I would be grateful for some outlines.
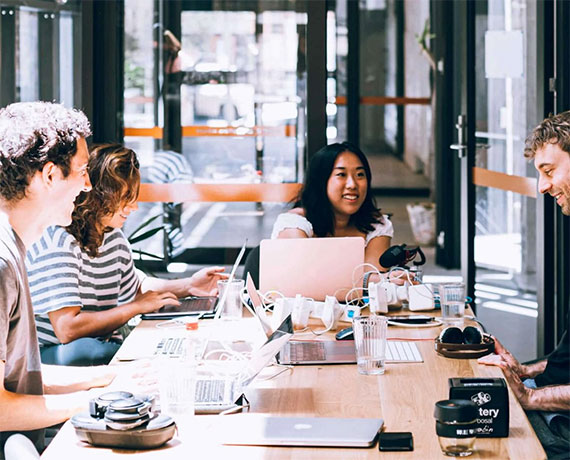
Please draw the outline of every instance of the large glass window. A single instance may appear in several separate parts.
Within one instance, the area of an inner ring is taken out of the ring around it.
[[[145,183],[243,184],[294,183],[302,181],[305,160],[306,38],[307,16],[299,2],[262,1],[254,11],[248,2],[237,2],[226,9],[217,7],[200,10],[205,2],[183,2],[179,24],[165,22],[173,16],[165,14],[166,2],[151,0],[125,0],[125,143],[136,151],[143,167],[142,176]],[[162,257],[169,254],[171,260],[185,261],[202,248],[241,247],[243,235],[248,234],[248,246],[254,246],[269,235],[277,213],[281,212],[286,203],[194,203],[181,204],[142,203],[138,212],[133,214],[125,226],[127,235],[154,215],[161,215],[167,233],[160,232],[134,247]]]
[[[399,69],[397,56],[399,51],[398,20],[403,11],[399,0],[360,2],[358,12],[358,36],[359,64],[358,69],[348,69],[349,27],[348,9],[350,0],[340,0],[334,3],[335,9],[327,13],[327,69],[328,73],[327,90],[327,114],[328,118],[327,137],[329,142],[344,141],[347,137],[347,124],[354,122],[347,119],[348,72],[351,70],[358,74],[359,88],[359,128],[358,142],[366,152],[399,153],[398,137],[398,124],[403,121],[399,116],[398,107],[387,99],[402,95],[398,90]]]
[[[15,93],[6,96],[8,102],[46,100],[60,102],[69,107],[81,107],[79,79],[80,81],[80,60],[78,56],[80,48],[80,29],[78,19],[81,13],[76,4],[62,5],[55,5],[50,9],[46,2],[45,8],[40,9],[29,6],[21,6],[17,8],[5,8],[9,15],[14,17],[16,32],[12,42],[8,40],[2,43],[3,48],[14,46],[16,58],[15,73]],[[7,35],[5,38],[13,39]]]

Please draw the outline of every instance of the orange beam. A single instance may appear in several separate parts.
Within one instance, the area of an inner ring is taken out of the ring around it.
[[[143,137],[151,137],[157,139],[161,139],[163,136],[163,129],[157,126],[150,128],[140,128],[124,127],[124,136]]]
[[[283,126],[271,127],[255,126],[251,128],[243,127],[221,127],[199,126],[186,126],[182,127],[182,137],[188,137],[215,136],[246,137],[256,136],[279,137],[296,137],[296,129],[295,125],[285,125]],[[157,139],[163,138],[163,131],[162,127],[142,128],[124,127],[124,136],[143,137],[151,137]]]
[[[513,192],[533,198],[537,198],[537,180],[533,178],[511,175],[482,168],[474,167],[473,170],[473,182],[475,185],[494,188]]]
[[[297,198],[302,187],[301,183],[271,184],[197,184],[189,183],[167,184],[158,184],[142,183],[138,201],[145,202],[289,202]]]
[[[365,105],[376,105],[380,106],[385,105],[430,105],[431,101],[431,98],[423,98],[401,97],[383,97],[370,96],[366,97],[360,97],[360,104]],[[346,105],[348,99],[344,96],[337,96],[335,99],[335,103],[338,105]]]
[[[222,127],[200,126],[195,125],[193,126],[184,126],[182,129],[182,133],[183,137],[219,136],[244,137],[260,136],[283,137],[294,137],[296,134],[296,130],[294,125],[289,125],[273,127],[255,126],[250,128],[246,127]]]

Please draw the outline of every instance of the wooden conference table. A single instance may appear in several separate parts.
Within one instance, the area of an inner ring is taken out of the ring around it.
[[[476,360],[444,358],[435,352],[433,338],[439,334],[441,327],[421,328],[390,327],[387,338],[415,340],[424,359],[423,363],[387,364],[385,375],[365,376],[358,373],[355,365],[333,365],[297,366],[271,379],[263,378],[263,373],[245,392],[251,404],[250,412],[287,416],[298,416],[383,418],[385,431],[412,431],[414,439],[414,452],[379,452],[377,444],[370,448],[308,448],[237,446],[224,446],[216,438],[215,421],[218,416],[202,415],[194,417],[192,429],[178,435],[160,449],[147,451],[136,451],[92,447],[78,440],[70,423],[66,423],[42,455],[43,459],[79,458],[83,460],[128,457],[136,453],[137,457],[149,459],[179,459],[186,458],[215,460],[221,458],[242,459],[370,459],[375,458],[430,459],[445,458],[441,452],[435,431],[434,402],[448,398],[448,377],[502,377],[502,371],[496,367],[479,365]],[[476,451],[469,459],[542,459],[546,456],[521,407],[509,389],[510,417],[510,429],[508,438],[476,439]],[[155,321],[143,321],[128,337],[123,347],[146,343],[156,339],[157,334],[164,334],[164,330],[155,328]],[[231,332],[241,331],[245,334],[255,323],[253,318],[243,318],[241,327],[234,323]],[[199,332],[218,326],[206,321],[200,323]],[[265,370],[275,374],[279,369],[272,367]],[[301,337],[306,340],[315,336],[305,334]],[[334,340],[331,333],[325,340]]]

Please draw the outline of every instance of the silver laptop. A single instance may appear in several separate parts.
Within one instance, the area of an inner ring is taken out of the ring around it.
[[[180,306],[171,305],[167,305],[154,312],[146,313],[141,315],[142,319],[152,320],[165,319],[173,319],[182,316],[200,316],[201,318],[212,317],[216,314],[218,303],[218,296],[187,296],[189,297],[179,298]],[[230,275],[232,279],[244,255],[247,242],[247,239],[243,244],[233,265]]]
[[[218,413],[239,405],[244,390],[278,353],[293,335],[293,324],[289,315],[279,327],[258,350],[252,352],[251,357],[239,373],[226,378],[220,378],[218,376],[200,377],[196,380],[195,409],[196,413]]]
[[[272,290],[278,291],[287,297],[294,297],[298,294],[320,301],[325,300],[326,295],[332,295],[337,291],[343,295],[353,287],[353,270],[364,262],[364,239],[360,237],[346,237],[342,238],[307,238],[262,240],[260,246],[260,289],[262,293]],[[359,267],[354,274],[356,280],[362,273],[363,267]]]
[[[289,341],[278,355],[278,363],[286,365],[293,365],[336,364],[352,364],[356,363],[356,358],[354,341]],[[391,363],[401,363],[424,362],[416,343],[404,341],[386,341],[386,362]]]
[[[360,447],[369,447],[373,445],[383,425],[383,419],[365,418],[333,418],[311,417],[281,417],[256,414],[241,414],[229,417],[224,417],[220,421],[219,433],[223,444],[238,445],[283,446]]]

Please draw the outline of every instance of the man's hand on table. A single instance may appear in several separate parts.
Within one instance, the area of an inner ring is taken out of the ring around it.
[[[515,374],[519,379],[528,377],[527,366],[520,364],[516,358],[501,344],[497,338],[493,337],[495,342],[495,353],[483,357],[478,359],[479,364],[499,366],[503,369],[507,365],[511,373]]]

